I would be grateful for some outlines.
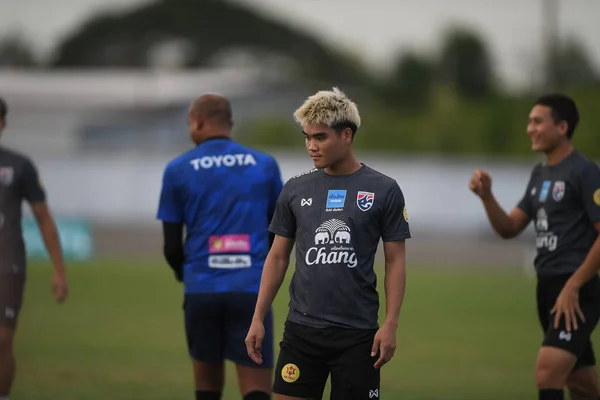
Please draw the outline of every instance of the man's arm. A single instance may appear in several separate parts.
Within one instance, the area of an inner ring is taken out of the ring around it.
[[[177,178],[178,174],[174,171],[172,165],[168,165],[164,171],[157,215],[157,219],[162,220],[163,240],[163,254],[169,266],[173,270],[178,281],[183,281],[183,264],[185,259],[183,243],[183,229],[185,217],[184,212],[185,205],[179,193],[179,184]]]
[[[60,239],[54,220],[50,212],[46,199],[46,194],[35,166],[30,160],[25,160],[22,173],[21,190],[23,196],[29,203],[37,223],[46,248],[54,268],[54,273],[52,281],[52,292],[56,301],[60,302],[64,301],[67,296],[68,288],[65,267]]]
[[[596,164],[590,163],[584,168],[579,177],[578,185],[579,193],[589,221],[593,223],[595,228],[599,233],[598,237],[589,251],[587,256],[583,263],[569,280],[569,283],[578,289],[587,282],[600,271],[600,168]]]
[[[505,239],[513,238],[520,234],[527,226],[531,220],[529,202],[528,203],[527,191],[517,207],[515,207],[508,215],[498,203],[491,191],[491,178],[487,173],[480,170],[476,170],[469,183],[469,188],[480,197],[491,225],[498,235]]]
[[[593,225],[599,234],[587,255],[583,263],[572,276],[566,284],[571,285],[578,290],[591,279],[600,271],[600,222],[597,222]]]
[[[270,308],[282,284],[289,265],[290,256],[294,243],[294,239],[283,237],[275,234],[275,239],[266,259],[263,269],[258,297],[253,318],[253,320],[263,323],[264,319]]]
[[[519,235],[527,226],[531,220],[531,219],[523,210],[516,206],[508,215],[501,207],[496,200],[492,193],[487,197],[481,198],[489,221],[496,233],[504,239],[510,239]]]
[[[399,241],[383,242],[385,261],[385,275],[384,282],[386,301],[386,315],[384,324],[391,324],[395,329],[398,325],[399,316],[405,293],[406,279],[406,271],[405,240]]]
[[[30,204],[31,208],[38,225],[47,250],[57,275],[65,276],[65,270],[61,244],[54,220],[45,201]]]
[[[179,223],[163,222],[162,226],[163,228],[163,253],[166,260],[169,265],[174,272],[178,281],[183,281],[183,265],[185,260],[183,238],[183,233],[184,229],[183,224]]]

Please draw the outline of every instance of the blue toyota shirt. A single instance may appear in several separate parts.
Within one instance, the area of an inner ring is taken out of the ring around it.
[[[258,292],[264,263],[270,247],[268,227],[283,185],[279,167],[275,159],[271,156],[247,147],[227,138],[209,139],[170,162],[165,168],[157,218],[165,222],[184,224],[186,233],[183,279],[186,293]]]

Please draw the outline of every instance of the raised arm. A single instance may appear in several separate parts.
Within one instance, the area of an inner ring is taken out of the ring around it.
[[[489,221],[496,233],[504,239],[510,239],[519,235],[527,226],[531,220],[528,201],[526,192],[519,205],[507,214],[498,203],[491,191],[491,177],[485,172],[480,170],[476,170],[469,183],[470,190],[480,197],[486,212]]]

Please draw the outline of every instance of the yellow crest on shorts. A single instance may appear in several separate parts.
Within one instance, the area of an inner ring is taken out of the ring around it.
[[[408,218],[406,206],[404,206],[403,212],[403,216],[406,222],[408,222]]]
[[[298,379],[300,375],[300,371],[296,364],[289,363],[285,365],[284,366],[281,371],[281,375],[283,380],[288,383],[292,383],[296,381]]]
[[[600,189],[598,189],[594,192],[593,197],[594,203],[599,206],[600,206]]]

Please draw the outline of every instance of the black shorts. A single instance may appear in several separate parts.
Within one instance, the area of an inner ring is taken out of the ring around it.
[[[14,273],[10,270],[6,271],[4,270],[0,272],[0,326],[6,326],[12,329],[16,329],[19,313],[22,305],[25,283],[25,273]]]
[[[226,358],[239,365],[254,367],[272,368],[274,360],[273,322],[271,310],[267,315],[264,322],[265,336],[262,347],[263,364],[257,365],[248,355],[245,342],[252,320],[258,294],[248,293],[216,293],[214,294],[189,294],[185,296],[184,308],[186,335],[189,353],[192,359],[210,364],[221,364]]]
[[[329,374],[331,374],[331,399],[336,400],[380,399],[380,370],[373,367],[378,357],[370,356],[376,330],[333,328],[318,329],[286,321],[282,340],[280,344],[280,352],[276,368],[273,389],[274,393],[294,397],[314,399],[321,399]]]
[[[578,320],[578,330],[567,333],[565,327],[565,321],[562,317],[558,328],[554,329],[554,315],[550,313],[562,289],[571,275],[562,275],[550,277],[539,277],[537,287],[537,302],[539,319],[545,335],[542,345],[556,347],[570,352],[578,358],[574,369],[595,365],[596,361],[591,340],[591,335],[597,324],[600,317],[600,279],[597,275],[580,289],[579,298],[580,307],[586,319],[585,324]]]

